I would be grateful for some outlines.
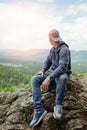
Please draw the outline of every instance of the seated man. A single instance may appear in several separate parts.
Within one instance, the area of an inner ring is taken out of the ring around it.
[[[66,88],[66,85],[69,80],[69,76],[71,72],[71,62],[70,51],[68,46],[65,42],[64,43],[60,37],[59,33],[56,29],[52,29],[48,34],[50,43],[51,43],[52,47],[50,51],[49,55],[48,55],[46,60],[41,71],[39,72],[34,76],[33,77],[31,81],[32,89],[33,98],[34,106],[34,116],[30,124],[30,126],[31,128],[37,125],[43,118],[47,112],[44,108],[42,101],[42,97],[41,90],[43,91],[47,91],[52,81],[56,84],[56,97],[54,109],[53,116],[56,119],[61,119],[63,113],[63,109],[62,108],[64,104],[64,96]]]

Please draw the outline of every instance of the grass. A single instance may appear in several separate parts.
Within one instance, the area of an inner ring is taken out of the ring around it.
[[[81,77],[85,78],[83,77],[87,77],[87,73],[79,73],[73,72],[72,75],[77,78]]]
[[[28,89],[30,86],[30,84],[25,85],[23,84],[19,84],[18,86],[14,86],[2,88],[0,88],[0,92],[13,92],[17,89],[19,88],[23,88]]]

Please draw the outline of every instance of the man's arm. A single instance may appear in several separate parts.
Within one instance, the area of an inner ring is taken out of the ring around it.
[[[66,73],[68,64],[69,64],[69,60],[70,54],[69,48],[65,47],[64,47],[60,50],[59,55],[59,65],[50,75],[51,78],[54,78],[61,74]]]

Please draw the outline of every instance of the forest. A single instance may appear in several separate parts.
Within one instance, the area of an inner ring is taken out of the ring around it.
[[[42,66],[43,63],[46,58],[46,57],[49,52],[49,50],[30,50],[27,52],[26,53],[22,52],[14,52],[10,50],[6,51],[0,51],[0,91],[5,91],[5,92],[9,91],[13,91],[18,88],[22,88],[24,87],[29,88],[31,86],[30,82],[31,78],[34,74],[40,70],[41,70]],[[74,76],[87,76],[87,51],[71,51],[71,55],[72,71]]]
[[[31,86],[30,81],[31,81],[31,77],[41,69],[42,63],[38,62],[40,63],[34,62],[30,62],[30,64],[21,66],[15,66],[11,65],[13,66],[3,65],[0,64],[0,89],[1,93],[3,91],[7,92],[10,91],[14,91],[16,89],[25,87],[23,88],[29,88]],[[87,73],[79,73],[73,72],[73,75],[76,76],[87,76]],[[76,69],[75,67],[74,69]],[[79,72],[79,69],[78,70]]]
[[[12,91],[17,88],[22,87],[30,87],[30,81],[32,76],[38,71],[39,71],[40,67],[37,65],[34,64],[31,66],[32,65],[28,66],[21,66],[23,67],[12,66],[0,65],[0,91]]]

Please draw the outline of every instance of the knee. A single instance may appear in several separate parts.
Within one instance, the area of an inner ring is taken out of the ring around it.
[[[32,84],[36,83],[37,79],[37,76],[33,76],[31,79],[31,84]]]
[[[58,81],[61,83],[65,83],[67,80],[68,79],[66,74],[63,74],[59,76]]]
[[[66,79],[66,78],[65,74],[61,75],[60,74],[59,80],[61,81],[65,81]]]

